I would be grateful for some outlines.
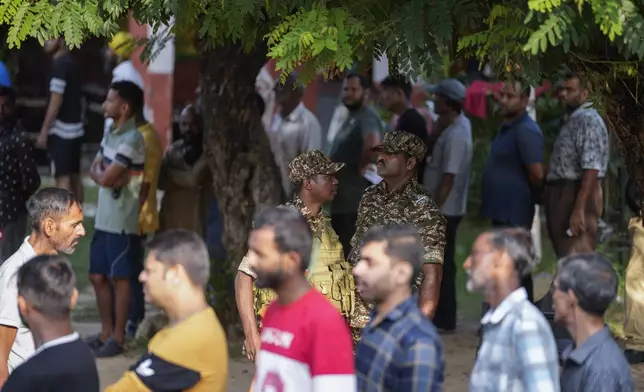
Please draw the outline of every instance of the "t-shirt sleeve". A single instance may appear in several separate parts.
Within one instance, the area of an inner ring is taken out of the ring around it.
[[[55,60],[52,66],[52,73],[49,86],[50,93],[64,94],[67,82],[67,70],[63,62]]]
[[[17,300],[18,293],[17,292],[17,284],[15,276],[7,278],[0,279],[0,325],[17,328],[21,325],[21,320],[18,309]]]
[[[602,119],[598,116],[589,116],[582,117],[580,123],[582,132],[579,132],[579,142],[578,140],[581,162],[581,170],[590,170],[605,171],[608,154],[607,151],[608,147],[607,142],[607,131]]]
[[[348,325],[338,312],[324,318],[322,323],[318,323],[311,337],[313,346],[311,352],[310,369],[313,382],[313,392],[335,391],[352,392],[356,391],[356,382],[352,340]]]
[[[106,392],[143,392],[166,391],[180,391],[187,390],[195,386],[201,379],[199,372],[166,360],[152,353],[148,353],[142,357],[139,361],[126,372],[120,380],[111,386],[107,387]]]
[[[239,271],[251,277],[251,278],[256,279],[256,274],[250,269],[248,253],[242,258],[242,259],[239,265],[238,270]]]
[[[442,169],[443,173],[456,175],[460,173],[463,169],[463,161],[469,154],[470,144],[456,133],[448,136],[443,150],[444,158]]]
[[[517,144],[521,159],[524,165],[526,166],[538,163],[543,163],[544,142],[542,133],[538,127],[524,127],[517,130],[516,136]]]
[[[138,131],[132,133],[129,137],[125,138],[117,147],[115,157],[113,162],[129,169],[133,169],[138,165],[143,165],[145,161],[145,147],[143,138]]]

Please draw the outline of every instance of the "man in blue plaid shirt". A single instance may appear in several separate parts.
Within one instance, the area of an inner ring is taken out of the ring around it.
[[[429,320],[423,315],[418,307],[418,299],[412,296],[412,285],[421,270],[424,256],[423,244],[417,229],[408,225],[373,226],[364,236],[360,259],[353,269],[358,290],[363,299],[375,302],[370,323],[363,329],[361,339],[356,348],[356,370],[359,392],[383,392],[387,391],[406,392],[441,392],[444,378],[444,361],[442,345],[435,328]]]
[[[481,234],[474,244],[470,255],[463,265],[468,275],[467,288],[485,295],[486,302],[490,304],[490,309],[481,320],[483,336],[482,342],[470,380],[469,392],[558,392],[560,388],[557,349],[551,329],[543,314],[529,301],[525,290],[520,283],[522,278],[531,272],[539,261],[529,232],[522,228],[507,228],[494,230]]]

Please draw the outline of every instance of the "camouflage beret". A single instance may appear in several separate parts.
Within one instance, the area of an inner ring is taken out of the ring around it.
[[[318,150],[312,150],[299,155],[293,159],[289,165],[289,180],[292,184],[296,184],[315,175],[322,174],[333,174],[337,172],[345,166],[345,164],[332,162],[328,157]]]
[[[390,154],[403,153],[421,160],[425,158],[427,147],[423,140],[411,133],[403,131],[392,131],[385,133],[383,143],[372,148],[372,151],[390,153]]]

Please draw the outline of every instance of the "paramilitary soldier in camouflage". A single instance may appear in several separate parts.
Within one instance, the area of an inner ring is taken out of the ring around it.
[[[289,165],[289,181],[296,186],[297,191],[292,200],[283,205],[299,210],[307,220],[314,236],[313,253],[307,274],[311,284],[329,299],[349,323],[355,309],[355,287],[350,264],[345,261],[343,249],[338,236],[331,226],[330,219],[322,210],[323,205],[332,201],[335,196],[338,182],[334,174],[344,167],[344,163],[334,163],[319,150],[312,150],[296,157]],[[268,289],[257,289],[252,282],[256,277],[248,265],[248,260],[245,256],[239,266],[235,284],[237,305],[242,322],[245,336],[245,345],[248,358],[253,361],[259,349],[261,320],[267,306],[275,297],[275,293]]]
[[[426,145],[421,139],[410,133],[398,131],[386,133],[382,144],[372,149],[379,153],[377,163],[378,174],[383,178],[381,182],[366,189],[363,195],[359,206],[356,231],[352,239],[352,250],[349,256],[349,260],[353,266],[359,261],[363,235],[370,227],[391,224],[412,224],[420,231],[424,247],[424,260],[423,273],[416,282],[415,289],[419,288],[419,305],[422,312],[428,317],[433,317],[438,301],[442,276],[442,267],[445,242],[446,220],[429,194],[421,188],[416,179],[417,163],[425,157]],[[357,308],[351,327],[362,328],[369,322],[369,312],[360,298],[356,303]]]

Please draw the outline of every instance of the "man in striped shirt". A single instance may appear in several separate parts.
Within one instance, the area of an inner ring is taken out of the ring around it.
[[[90,339],[88,343],[95,351],[97,357],[111,357],[122,353],[125,336],[125,329],[130,303],[130,281],[132,274],[132,266],[141,254],[139,232],[140,193],[145,159],[145,146],[143,136],[136,128],[136,115],[141,112],[143,105],[143,91],[129,80],[112,83],[104,105],[105,115],[111,117],[115,122],[110,131],[104,135],[99,152],[90,170],[90,176],[99,186],[98,203],[95,221],[95,230],[90,249],[90,280],[95,289],[101,322],[101,331],[99,335]],[[110,279],[114,287],[114,302],[112,298]],[[114,309],[114,321],[112,315]]]
[[[36,145],[40,148],[47,149],[51,160],[52,171],[55,178],[57,187],[66,189],[74,194],[79,203],[83,203],[83,187],[80,175],[80,168],[82,141],[84,133],[82,108],[81,75],[76,63],[69,51],[63,38],[47,40],[44,46],[45,51],[53,57],[49,82],[49,95],[46,113]]]

